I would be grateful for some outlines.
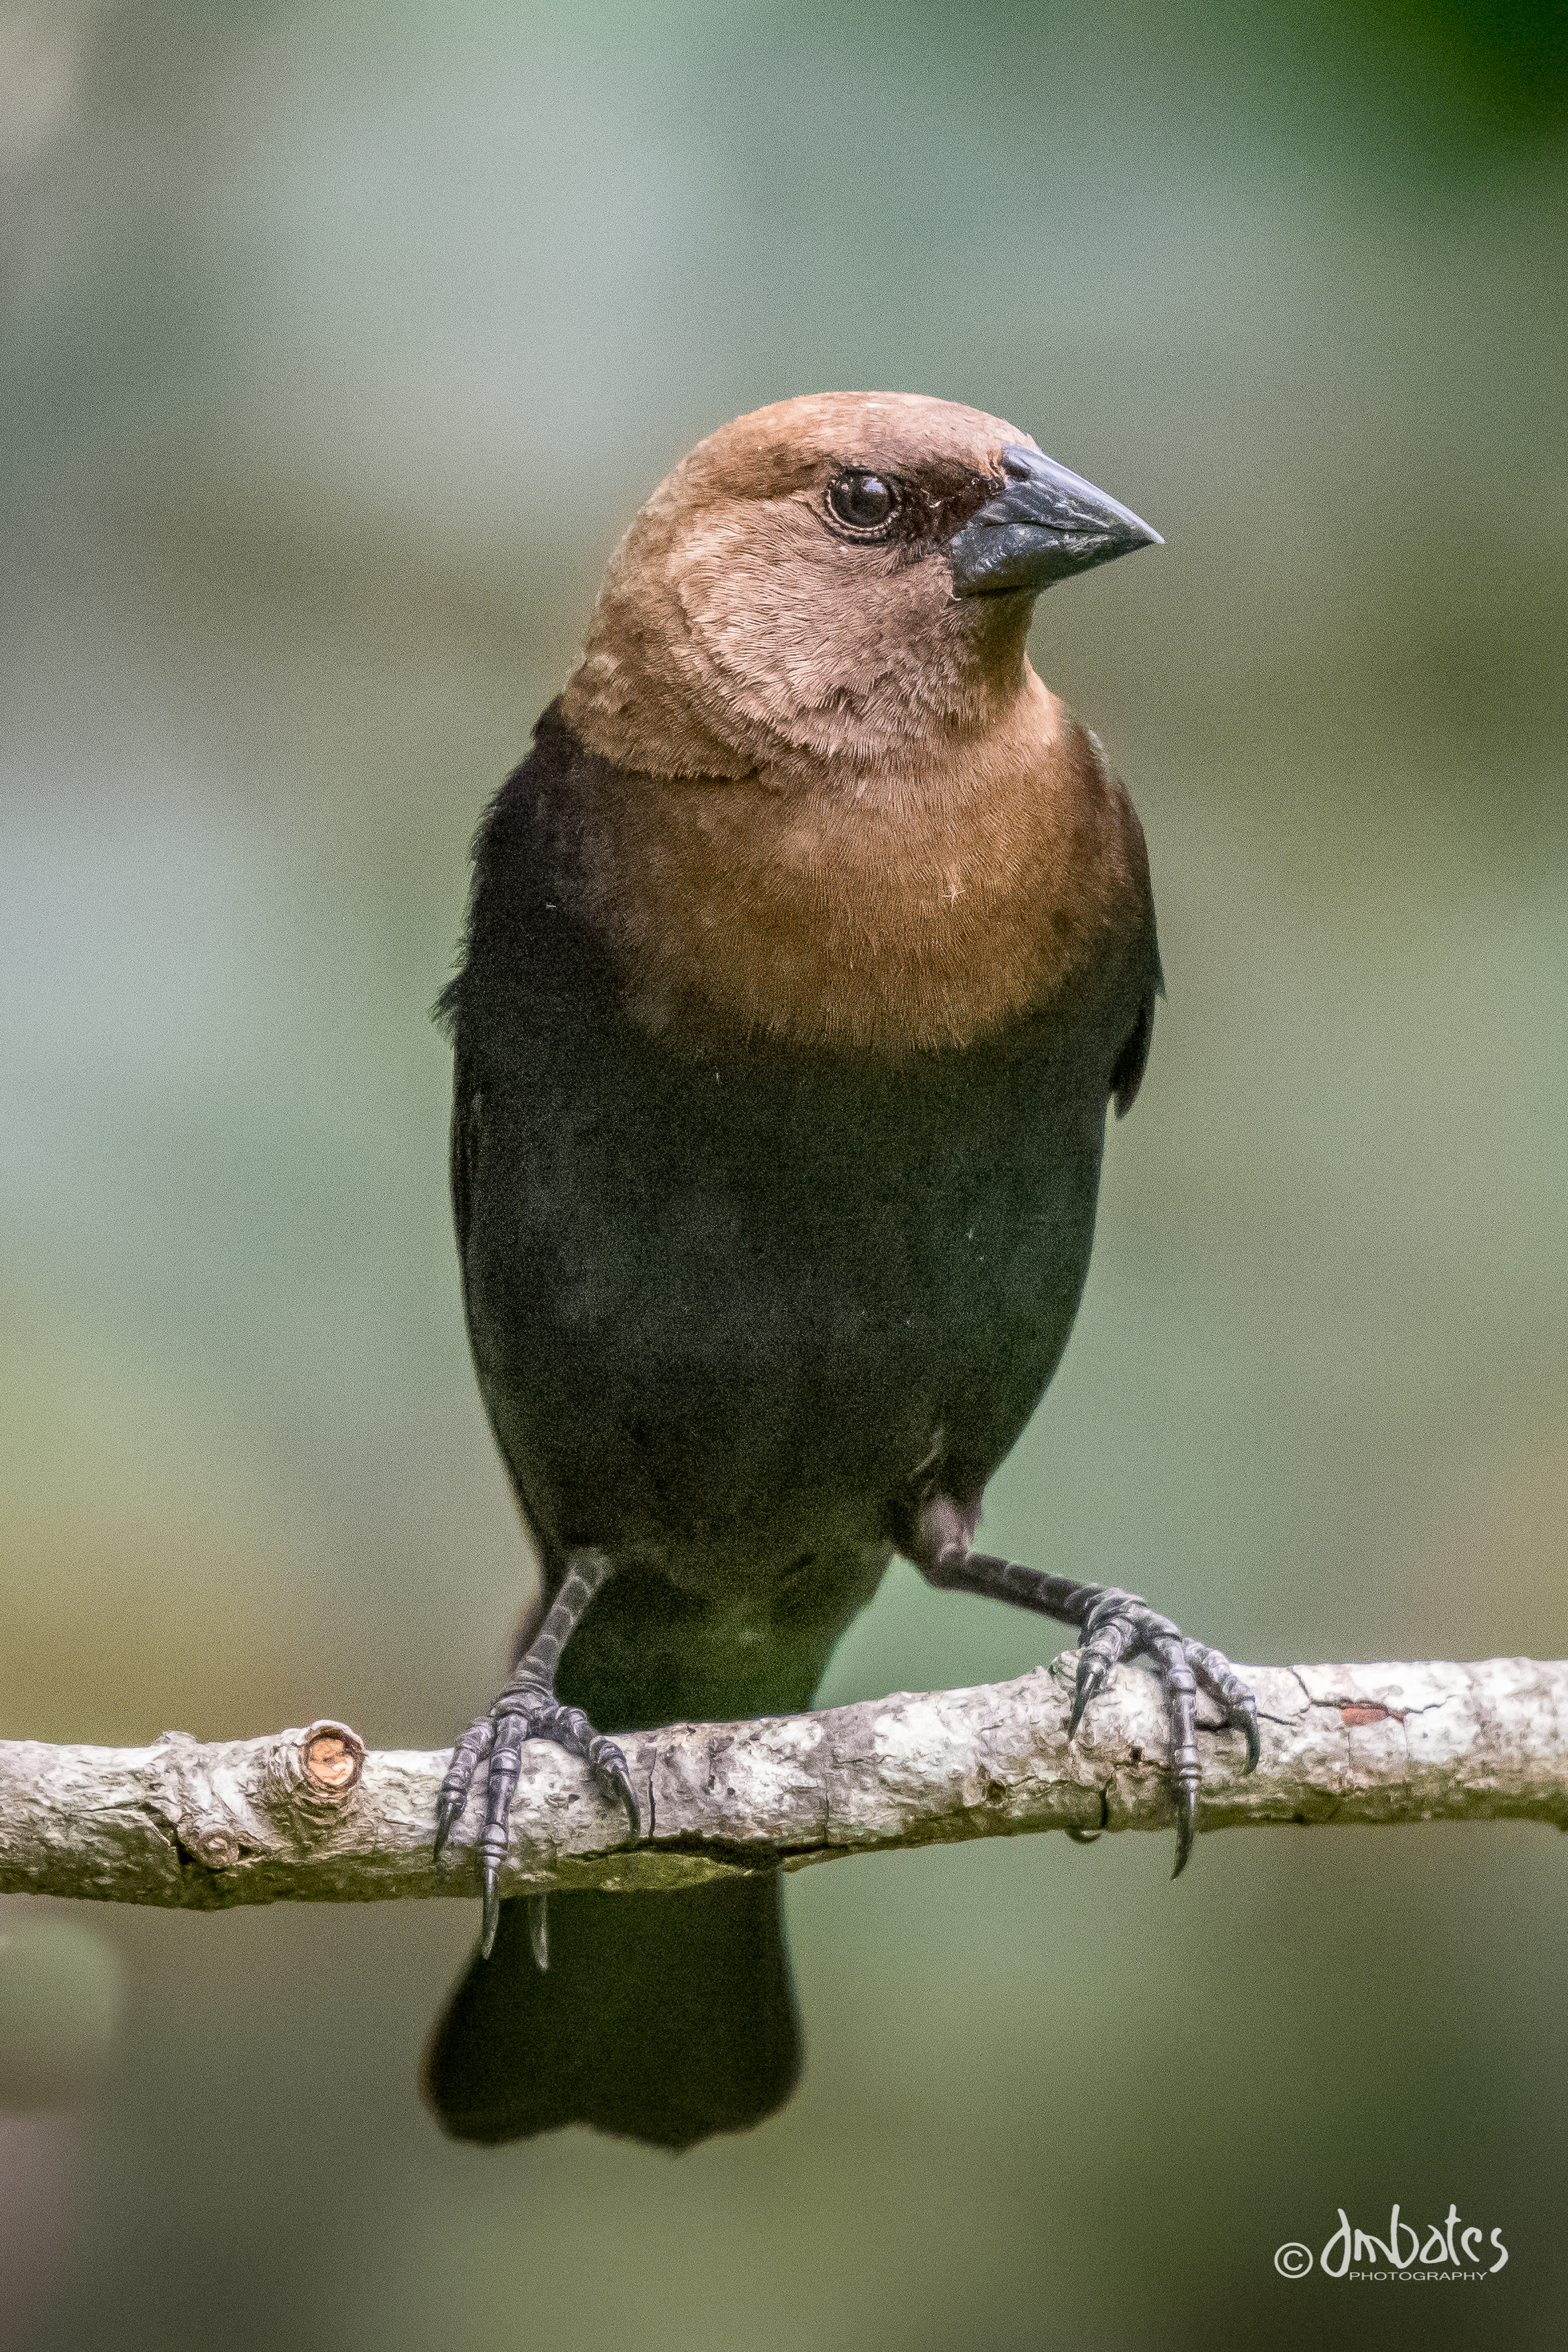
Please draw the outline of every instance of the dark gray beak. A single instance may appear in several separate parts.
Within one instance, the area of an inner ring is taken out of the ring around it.
[[[1143,546],[1163,544],[1160,535],[1132,511],[1054,460],[1021,445],[1009,445],[1000,452],[1006,484],[955,536],[947,546],[956,597],[1025,591],[1036,594],[1059,579],[1110,561]]]

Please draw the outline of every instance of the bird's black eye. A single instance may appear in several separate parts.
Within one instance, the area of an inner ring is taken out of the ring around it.
[[[827,501],[833,518],[847,529],[862,535],[881,531],[893,519],[900,504],[896,491],[885,479],[869,471],[855,469],[840,473],[828,488]]]

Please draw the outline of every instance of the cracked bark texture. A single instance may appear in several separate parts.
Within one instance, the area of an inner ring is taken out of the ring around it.
[[[1152,1675],[1124,1668],[1090,1707],[1072,1744],[1065,1736],[1077,1654],[1003,1685],[890,1697],[792,1717],[679,1726],[622,1738],[643,1812],[644,1839],[629,1848],[624,1813],[597,1794],[584,1765],[541,1741],[526,1745],[502,1890],[667,1888],[734,1870],[800,1866],[839,1855],[1050,1829],[1161,1830],[1172,1824],[1164,1708]],[[477,1893],[478,1789],[438,1868],[432,1854],[436,1800],[449,1752],[367,1751],[348,1726],[322,1722],[256,1739],[204,1745],[173,1731],[141,1749],[0,1742],[0,1890],[204,1909],[282,1900],[364,1900]],[[1568,1827],[1568,1663],[1504,1658],[1467,1664],[1440,1662],[1238,1668],[1258,1695],[1263,1753],[1256,1774],[1243,1777],[1244,1743],[1200,1700],[1201,1830],[1255,1824],[1521,1818]]]

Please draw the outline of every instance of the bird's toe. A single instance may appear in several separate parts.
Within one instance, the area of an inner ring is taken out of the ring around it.
[[[1176,1624],[1136,1595],[1108,1588],[1086,1614],[1070,1731],[1074,1731],[1086,1705],[1103,1688],[1113,1664],[1124,1657],[1147,1656],[1157,1671],[1164,1694],[1170,1740],[1170,1766],[1176,1820],[1176,1876],[1186,1864],[1195,1843],[1201,1781],[1197,1746],[1197,1696],[1199,1686],[1220,1706],[1227,1727],[1241,1731],[1247,1744],[1246,1771],[1255,1769],[1260,1753],[1256,1696],[1220,1652],[1183,1636]]]
[[[490,1714],[477,1719],[455,1744],[438,1797],[433,1855],[438,1860],[453,1832],[463,1816],[477,1765],[491,1752],[497,1728]]]
[[[587,1760],[598,1789],[606,1799],[625,1808],[633,1842],[641,1838],[640,1811],[625,1754],[615,1741],[600,1735],[594,1735],[587,1749]]]

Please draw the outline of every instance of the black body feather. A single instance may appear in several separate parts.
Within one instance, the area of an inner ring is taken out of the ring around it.
[[[977,1045],[887,1062],[760,1037],[653,1034],[632,1019],[612,952],[586,919],[580,846],[592,821],[599,764],[552,710],[477,836],[465,961],[443,1002],[455,1046],[453,1192],[469,1332],[486,1410],[553,1592],[574,1547],[599,1547],[619,1565],[561,1658],[558,1691],[603,1731],[807,1706],[841,1632],[871,1594],[930,1493],[970,1507],[1030,1417],[1062,1352],[1088,1272],[1107,1104],[1128,1107],[1143,1073],[1159,977],[1152,908],[1062,1001]],[[592,2101],[571,2105],[594,2021],[587,1965],[534,1976],[514,1919],[505,1947],[470,1979],[432,2053],[429,2081],[450,2127],[485,2137],[543,2128],[567,2111],[645,2137],[649,2056],[630,2054],[620,2111],[594,2066]],[[458,2031],[481,1981],[491,2010],[505,1981],[528,2016],[528,2082],[508,2106],[492,2040]],[[788,2090],[779,1969],[770,1958],[755,1975],[758,2052],[737,2078]],[[613,1910],[623,1961],[636,1946],[635,1913],[667,1906],[648,1967],[665,1971],[683,1896],[593,1897],[585,1916]],[[706,2127],[734,2127],[732,2096]]]

